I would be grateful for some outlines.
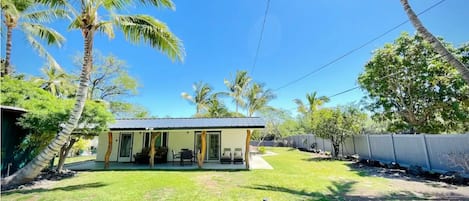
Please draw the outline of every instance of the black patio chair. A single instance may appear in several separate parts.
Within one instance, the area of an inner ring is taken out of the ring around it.
[[[221,164],[226,163],[230,164],[232,161],[232,157],[231,148],[224,148],[224,150],[220,159],[220,162]]]

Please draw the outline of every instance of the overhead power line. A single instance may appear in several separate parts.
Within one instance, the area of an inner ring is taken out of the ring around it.
[[[304,75],[285,84],[273,90],[276,91],[285,88],[294,84],[328,67],[333,64],[350,55],[355,52],[372,43],[405,24],[411,20],[408,19],[404,21],[395,26],[381,34],[377,36],[357,47],[336,58],[325,64]],[[418,13],[417,16],[421,15],[425,13],[447,0],[441,0],[433,5]]]
[[[256,51],[253,64],[251,71],[251,77],[256,66],[258,58],[260,48],[263,37],[264,30],[268,13],[270,5],[270,0],[267,0],[266,8],[265,11],[262,25],[260,35],[258,42]]]

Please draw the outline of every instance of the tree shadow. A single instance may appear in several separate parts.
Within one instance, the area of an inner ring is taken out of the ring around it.
[[[62,187],[53,188],[47,189],[49,188],[42,188],[23,190],[21,189],[11,190],[4,192],[0,193],[3,195],[8,195],[18,193],[22,194],[39,193],[45,192],[60,191],[69,191],[80,190],[88,188],[97,188],[106,186],[107,185],[101,182],[95,182],[93,183],[82,184],[66,186]]]
[[[356,183],[355,181],[343,182],[333,181],[331,186],[327,187],[330,192],[326,194],[318,192],[308,192],[305,190],[299,190],[285,187],[269,185],[262,185],[248,186],[243,188],[248,188],[258,190],[278,192],[282,192],[299,196],[307,197],[306,201],[307,200],[339,200],[342,198],[346,197],[346,194],[351,191],[352,186]]]
[[[331,186],[328,186],[329,193],[313,192],[315,191],[309,192],[305,190],[298,190],[293,188],[289,188],[280,186],[266,185],[258,185],[243,187],[246,188],[267,191],[278,192],[282,192],[302,197],[301,200],[306,200],[310,201],[315,200],[467,200],[466,196],[455,193],[422,193],[418,194],[408,191],[393,192],[389,194],[376,196],[368,196],[349,194],[352,190],[353,185],[358,182],[353,181],[345,182],[333,181]]]

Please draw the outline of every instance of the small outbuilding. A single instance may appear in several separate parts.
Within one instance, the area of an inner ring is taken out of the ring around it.
[[[156,118],[134,119],[120,119],[109,126],[110,132],[100,133],[96,161],[127,162],[143,163],[148,161],[152,166],[154,161],[156,163],[185,163],[186,161],[197,162],[200,168],[205,163],[220,163],[222,157],[226,160],[228,154],[232,161],[240,161],[245,163],[247,168],[249,168],[249,144],[252,132],[255,130],[261,130],[265,128],[265,123],[262,118],[252,117],[245,118]],[[153,160],[148,156],[153,155]]]

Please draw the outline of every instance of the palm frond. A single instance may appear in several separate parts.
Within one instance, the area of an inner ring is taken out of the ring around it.
[[[164,7],[168,8],[172,10],[174,10],[176,9],[175,4],[171,1],[173,0],[140,0],[141,3],[145,5],[150,4],[156,7]]]
[[[49,9],[47,10],[42,10],[29,13],[25,13],[22,17],[32,22],[50,22],[54,20],[59,18],[63,18],[70,19],[70,16],[69,16],[67,11],[63,9]]]
[[[47,42],[47,44],[55,44],[59,46],[61,46],[65,39],[62,35],[53,29],[51,28],[45,27],[44,25],[33,23],[22,23],[21,25],[24,30],[27,30],[28,33],[38,37]]]
[[[110,39],[114,38],[115,34],[114,36],[114,31],[112,22],[107,21],[103,21],[103,22],[98,23],[97,28],[97,30],[101,32],[106,34]]]
[[[63,70],[62,68],[53,57],[42,45],[42,44],[37,41],[32,35],[28,34],[26,34],[26,38],[27,40],[33,48],[34,49],[38,52],[39,56],[46,58],[46,59],[51,66],[52,67],[62,71]]]
[[[121,28],[125,35],[126,39],[135,44],[142,42],[149,43],[151,47],[155,48],[166,54],[168,56],[174,61],[175,60],[183,61],[185,54],[183,46],[181,40],[174,35],[165,24],[148,15],[137,15],[131,16],[119,15],[115,15],[114,20],[115,24]]]
[[[124,8],[131,3],[133,2],[129,0],[103,0],[103,2],[102,2],[104,7],[109,10],[112,9],[122,9]]]
[[[83,23],[79,18],[75,18],[75,20],[74,18],[68,27],[69,30],[76,29],[80,29],[82,27]]]

